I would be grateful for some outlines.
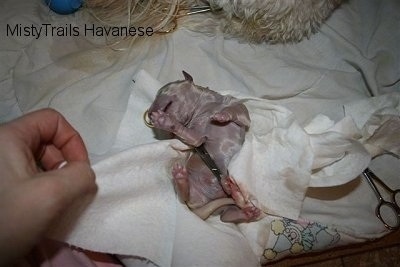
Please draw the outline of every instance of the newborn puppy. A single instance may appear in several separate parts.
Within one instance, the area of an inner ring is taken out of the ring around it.
[[[219,181],[205,164],[197,153],[190,153],[184,166],[178,163],[173,166],[172,173],[174,184],[179,198],[188,205],[191,210],[204,220],[213,213],[221,213],[221,221],[238,223],[257,220],[260,215],[260,210],[244,197],[234,180],[228,176],[227,167],[231,159],[240,149],[244,141],[245,133],[250,124],[250,120],[247,108],[238,100],[231,96],[223,96],[209,89],[195,85],[191,76],[183,71],[185,80],[170,83],[162,87],[158,92],[155,100],[148,111],[149,119],[154,127],[171,133],[189,146],[197,147],[203,144],[223,174],[223,178]]]

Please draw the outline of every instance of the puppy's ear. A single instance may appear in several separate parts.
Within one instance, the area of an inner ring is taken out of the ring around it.
[[[184,71],[182,71],[182,72],[184,76],[185,80],[192,82],[193,82],[193,79],[191,75]]]

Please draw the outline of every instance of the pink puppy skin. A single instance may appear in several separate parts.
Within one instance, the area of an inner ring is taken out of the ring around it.
[[[172,174],[175,187],[180,200],[187,204],[189,208],[201,218],[205,219],[212,214],[221,214],[221,220],[225,222],[248,222],[256,220],[260,217],[260,210],[244,198],[235,182],[229,177],[227,167],[233,156],[240,150],[245,138],[245,133],[250,125],[250,120],[248,111],[244,104],[237,99],[229,95],[223,96],[207,88],[195,85],[191,76],[183,71],[185,80],[168,83],[159,90],[155,99],[148,111],[149,118],[154,127],[171,133],[189,146],[196,147],[203,144],[221,171],[224,177],[220,183],[217,179],[196,153],[189,153],[184,166],[177,162],[172,169]]]

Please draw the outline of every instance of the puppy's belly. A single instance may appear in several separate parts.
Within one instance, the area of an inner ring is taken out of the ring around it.
[[[189,200],[186,204],[191,208],[197,208],[203,206],[209,202],[216,199],[220,198],[227,197],[219,181],[208,168],[197,154],[192,154],[188,160],[186,166],[189,176],[189,185],[190,191],[189,196]]]

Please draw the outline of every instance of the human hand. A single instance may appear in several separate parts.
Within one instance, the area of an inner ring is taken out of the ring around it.
[[[82,196],[96,192],[95,175],[89,164],[88,154],[81,138],[76,130],[57,112],[51,109],[44,109],[26,115],[8,123],[0,125],[0,256],[0,266],[23,256],[43,237],[53,221],[76,199]],[[59,169],[60,163],[67,161],[66,165]]]

